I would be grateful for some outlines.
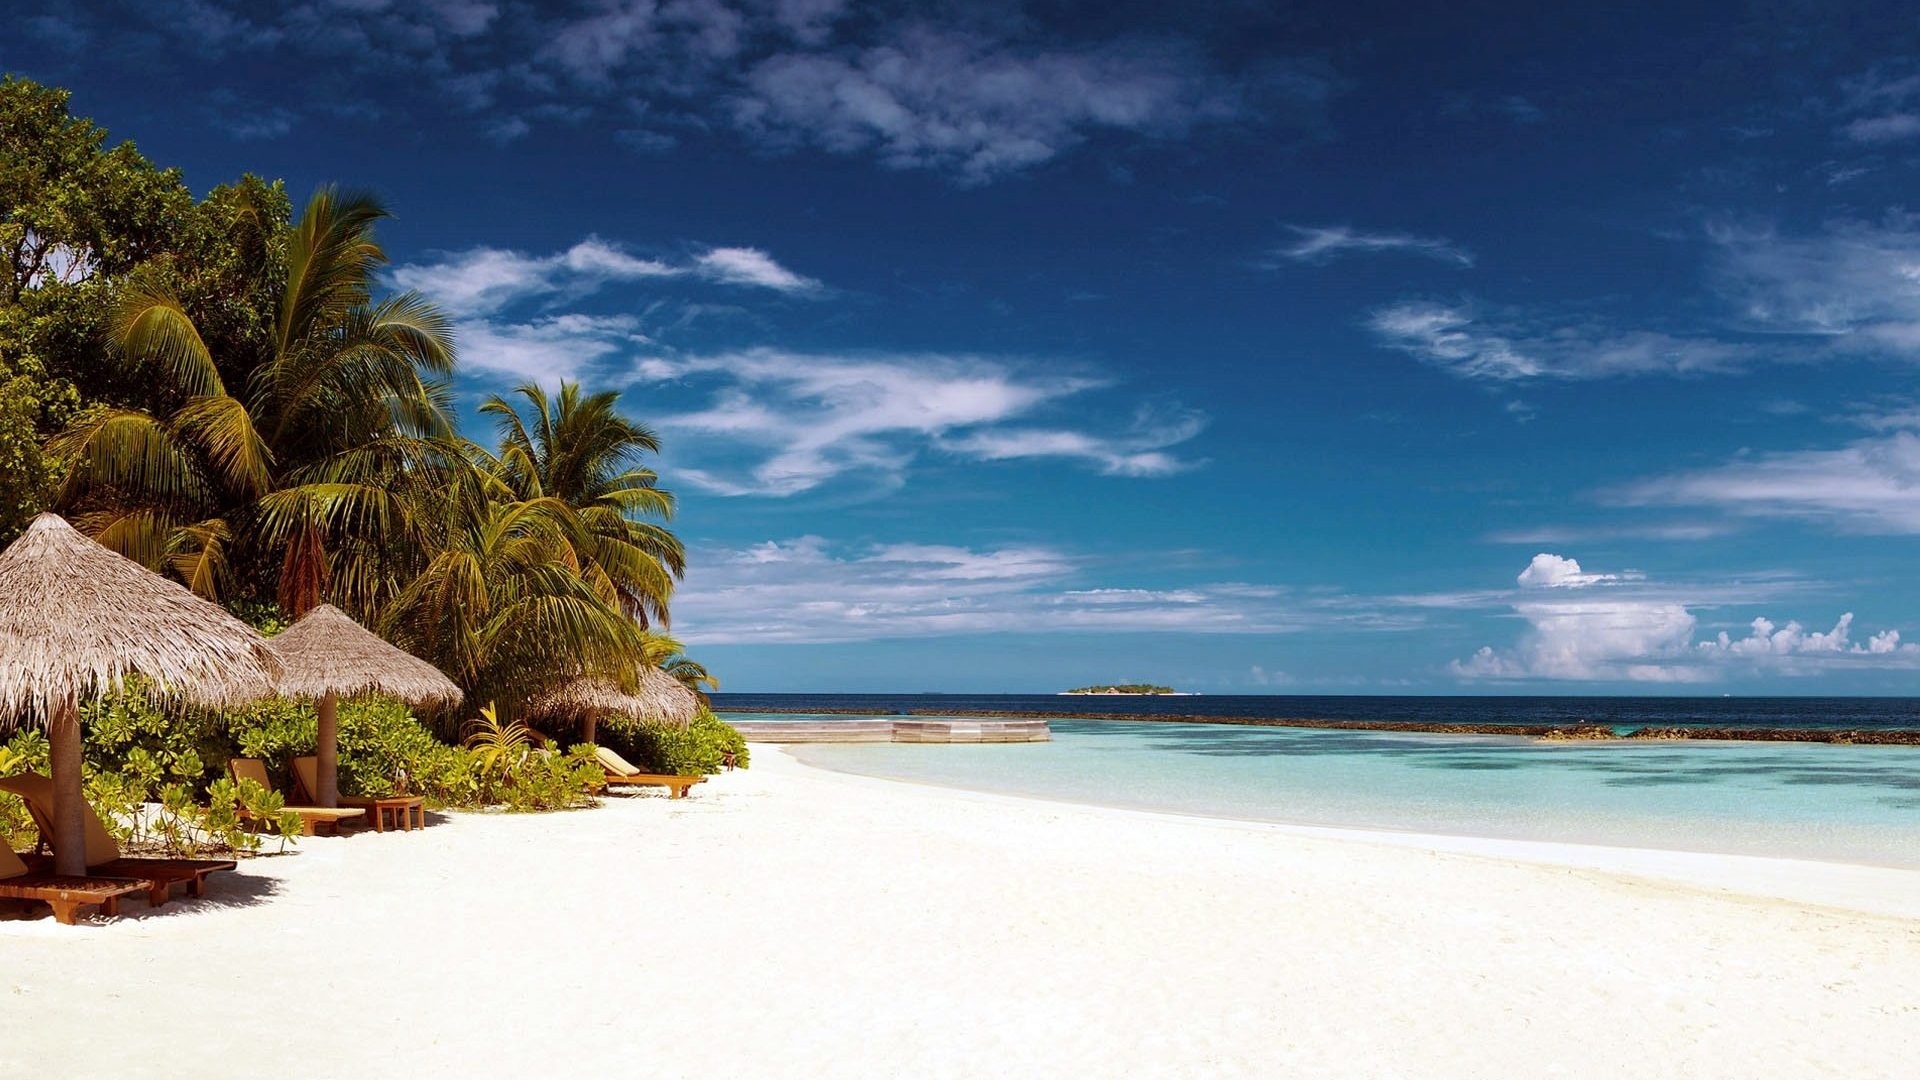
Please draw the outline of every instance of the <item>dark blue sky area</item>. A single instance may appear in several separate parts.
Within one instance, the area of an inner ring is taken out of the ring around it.
[[[14,5],[0,34],[0,68],[73,89],[75,106],[203,189],[247,171],[286,178],[297,197],[328,181],[376,189],[392,204],[393,285],[426,290],[459,318],[467,399],[530,379],[621,387],[632,414],[662,430],[693,561],[674,627],[737,690],[1042,690],[1094,681],[1148,678],[1211,692],[1913,692],[1920,684],[1920,592],[1911,569],[1920,522],[1920,203],[1920,18],[1909,5],[1831,4],[1567,9],[1564,5],[846,5],[833,0],[540,4],[337,0],[271,6],[164,2]]]

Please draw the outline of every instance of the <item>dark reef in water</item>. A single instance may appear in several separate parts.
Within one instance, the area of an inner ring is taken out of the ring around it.
[[[1738,727],[1641,727],[1622,731],[1602,724],[1500,724],[1349,720],[1278,717],[1233,717],[1206,715],[1148,715],[1094,712],[1063,712],[967,710],[966,716],[989,718],[1092,720],[1140,723],[1181,723],[1475,735],[1516,735],[1559,741],[1654,741],[1658,740],[1795,742],[1852,745],[1920,745],[1920,729],[1845,730]],[[829,715],[902,715],[900,711],[879,709],[754,707],[753,712]],[[952,716],[951,710],[911,709],[903,714],[918,716]]]

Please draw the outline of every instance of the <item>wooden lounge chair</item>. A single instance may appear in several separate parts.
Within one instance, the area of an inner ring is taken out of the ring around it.
[[[64,925],[75,925],[80,908],[96,905],[104,916],[117,915],[119,899],[124,896],[150,890],[153,883],[143,880],[113,877],[73,877],[31,870],[10,847],[0,844],[0,898],[43,902],[50,906],[57,921]]]
[[[340,822],[364,816],[364,810],[357,808],[326,808],[311,806],[287,805],[285,809],[299,815],[302,823],[302,835],[314,835],[319,832],[336,833]],[[256,758],[234,758],[229,761],[230,771],[236,780],[250,780],[269,790],[273,789],[264,761]]]
[[[118,844],[90,805],[82,806],[86,861],[89,872],[106,877],[140,879],[149,883],[147,899],[151,906],[161,906],[170,898],[172,885],[183,884],[189,897],[204,897],[207,879],[212,873],[235,870],[237,863],[231,860],[207,860],[134,857],[122,856]],[[28,773],[0,779],[0,789],[18,796],[25,802],[45,848],[51,845],[53,809],[52,779],[38,774]],[[52,856],[35,854],[24,857],[30,870],[51,872]]]
[[[340,806],[360,808],[370,814],[375,832],[384,832],[388,821],[393,820],[401,831],[409,831],[416,827],[424,828],[424,797],[400,795],[383,796],[337,795]],[[315,793],[318,789],[317,756],[298,756],[291,759],[292,771],[297,793],[305,801],[318,802]]]
[[[705,775],[688,776],[667,774],[656,774],[642,772],[611,749],[603,746],[595,746],[595,753],[605,772],[605,782],[609,787],[622,786],[647,786],[668,787],[672,799],[684,798],[691,786],[706,781]]]

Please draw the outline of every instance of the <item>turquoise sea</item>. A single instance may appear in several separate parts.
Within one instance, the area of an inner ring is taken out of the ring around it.
[[[818,744],[789,748],[808,764],[844,772],[962,788],[1097,804],[1276,822],[1820,859],[1920,869],[1920,747],[1729,742],[1552,743],[1517,737],[1058,719],[1050,743],[997,745]],[[721,707],[734,718],[764,720],[802,718],[732,709]]]

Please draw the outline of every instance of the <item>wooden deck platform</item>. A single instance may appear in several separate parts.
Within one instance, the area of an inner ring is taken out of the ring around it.
[[[915,719],[857,719],[822,721],[744,721],[733,724],[749,741],[775,743],[861,742],[936,743],[1017,743],[1050,741],[1050,729],[1045,719]]]

